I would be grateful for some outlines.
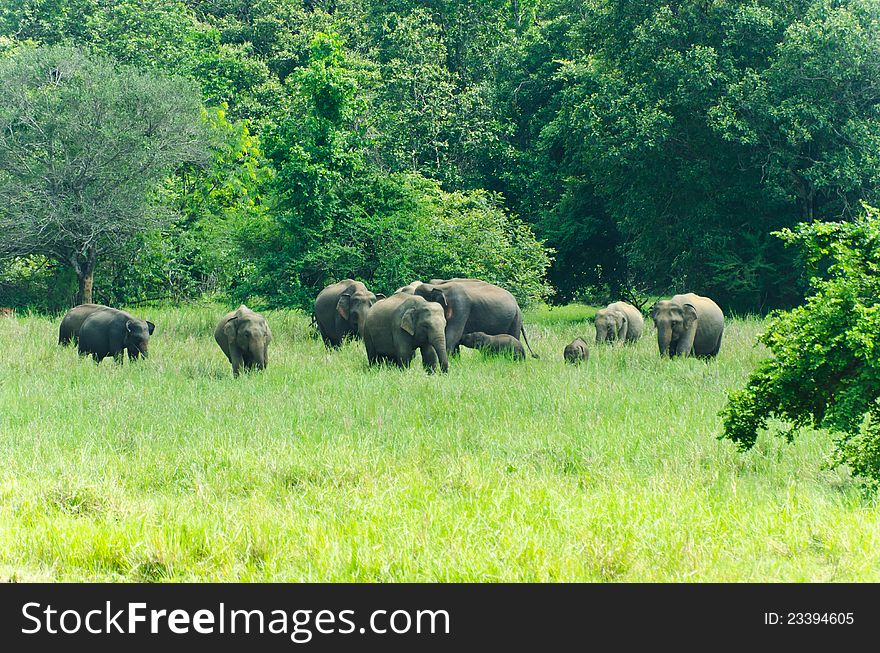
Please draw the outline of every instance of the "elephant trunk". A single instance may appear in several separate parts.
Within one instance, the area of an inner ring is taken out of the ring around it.
[[[670,354],[670,350],[672,339],[672,329],[670,325],[666,324],[657,324],[657,330],[658,344],[661,356],[667,356]]]
[[[254,367],[260,370],[265,369],[267,364],[265,351],[267,351],[262,340],[253,340],[250,345],[250,356]]]
[[[442,331],[431,340],[431,345],[435,351],[439,361],[441,371],[445,373],[448,371],[448,359],[447,355],[445,333]]]
[[[363,340],[367,311],[360,311],[355,314],[355,326],[359,337]]]

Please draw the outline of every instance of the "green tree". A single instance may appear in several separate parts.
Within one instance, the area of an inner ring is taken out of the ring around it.
[[[723,413],[724,431],[721,437],[730,439],[743,450],[754,446],[760,430],[767,428],[770,419],[778,419],[792,425],[784,434],[790,440],[802,427],[813,426],[829,429],[835,436],[835,448],[831,461],[834,465],[846,464],[873,489],[880,485],[880,273],[880,210],[865,206],[865,215],[850,222],[802,224],[795,229],[781,231],[782,239],[800,249],[805,265],[814,275],[811,284],[813,293],[802,307],[775,316],[760,339],[770,350],[771,355],[750,377],[744,389],[731,393]]]
[[[92,301],[94,272],[99,258],[119,251],[132,237],[167,222],[170,217],[156,195],[166,175],[182,163],[205,163],[208,153],[198,92],[187,82],[116,65],[109,59],[64,46],[43,48],[22,47],[0,64],[0,230],[5,234],[0,244],[0,256],[44,255],[74,269],[79,282],[78,302]]]

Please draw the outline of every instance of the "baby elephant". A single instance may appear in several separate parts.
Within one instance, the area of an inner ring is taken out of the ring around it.
[[[463,335],[460,344],[463,346],[480,350],[487,353],[512,355],[515,360],[525,360],[526,357],[524,348],[518,339],[508,334],[494,335],[489,335],[481,331],[467,333]]]
[[[81,356],[92,355],[97,362],[108,356],[113,357],[117,363],[122,363],[126,351],[130,360],[147,357],[149,340],[155,329],[155,325],[151,322],[137,318],[124,311],[106,306],[92,312],[81,323],[78,335],[78,351]]]
[[[222,318],[215,329],[214,336],[216,341],[232,365],[233,376],[237,377],[242,367],[247,371],[254,369],[266,369],[268,346],[272,339],[272,335],[267,322],[265,318],[242,304],[238,309],[227,314]]]
[[[586,342],[582,337],[577,337],[564,348],[564,358],[567,363],[576,364],[588,360],[589,356],[589,350]]]

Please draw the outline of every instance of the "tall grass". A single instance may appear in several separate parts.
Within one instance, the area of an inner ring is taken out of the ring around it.
[[[793,444],[766,435],[744,456],[716,438],[726,391],[741,384],[764,352],[752,344],[762,324],[749,318],[730,322],[717,361],[659,360],[651,328],[636,347],[593,347],[587,308],[541,309],[527,315],[529,338],[540,359],[518,363],[465,350],[446,375],[426,375],[417,363],[409,370],[368,368],[362,345],[355,341],[332,353],[311,336],[307,316],[293,312],[267,312],[274,335],[267,371],[236,379],[211,334],[225,307],[142,308],[135,312],[157,323],[149,360],[117,367],[109,359],[99,366],[56,344],[58,320],[23,316],[0,320],[0,578],[43,580],[447,581],[880,580],[878,507],[862,498],[847,473],[821,468],[830,444],[826,433],[808,432]],[[564,365],[561,350],[577,334],[592,342],[589,362],[579,366]]]

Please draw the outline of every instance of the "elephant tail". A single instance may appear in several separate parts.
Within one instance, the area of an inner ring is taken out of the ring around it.
[[[531,355],[535,359],[539,359],[538,355],[534,353],[529,343],[523,326],[521,326],[520,329],[524,341]]]

